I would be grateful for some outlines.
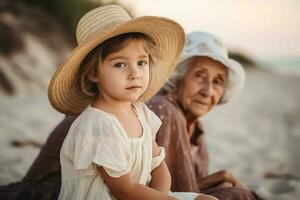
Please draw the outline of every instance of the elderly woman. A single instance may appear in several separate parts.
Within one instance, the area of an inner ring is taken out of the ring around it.
[[[208,176],[207,170],[208,164],[208,155],[205,143],[204,134],[201,124],[200,118],[210,111],[214,106],[226,103],[240,92],[243,86],[245,78],[243,69],[240,64],[233,60],[228,58],[227,51],[219,39],[210,34],[202,32],[194,32],[187,35],[185,47],[179,63],[176,68],[170,80],[163,88],[160,94],[151,99],[148,105],[160,118],[163,122],[156,139],[159,145],[165,146],[166,156],[166,162],[169,168],[172,178],[172,191],[186,191],[203,192],[208,193],[222,199],[256,199],[252,194],[242,187],[240,183],[234,178],[232,174],[226,171],[221,171]]]
[[[231,200],[255,199],[250,192],[244,189],[241,185],[229,172],[221,171],[211,175],[207,176],[208,157],[204,139],[204,134],[200,123],[199,118],[207,113],[216,105],[225,103],[240,91],[244,83],[244,72],[241,66],[236,62],[228,58],[226,49],[219,40],[212,35],[202,32],[197,32],[187,35],[185,49],[180,61],[169,83],[165,85],[161,92],[152,99],[148,104],[151,109],[159,116],[162,121],[162,125],[157,135],[156,139],[159,144],[165,147],[166,153],[166,162],[170,170],[172,178],[172,191],[182,191],[203,192],[214,196],[222,200]],[[60,189],[60,169],[59,154],[62,143],[72,123],[76,117],[66,117],[54,130],[50,135],[37,158],[29,170],[21,183],[15,183],[5,187],[0,188],[0,198],[6,198],[13,195],[15,199],[23,199],[27,197],[31,199],[56,199]]]

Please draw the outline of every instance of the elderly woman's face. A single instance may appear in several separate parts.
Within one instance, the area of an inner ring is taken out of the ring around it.
[[[224,93],[225,85],[227,81],[228,73],[226,67],[222,64],[209,58],[205,57],[196,57],[190,62],[186,73],[179,84],[178,89],[177,97],[186,113],[195,117],[203,116],[205,114],[214,106],[219,102]]]

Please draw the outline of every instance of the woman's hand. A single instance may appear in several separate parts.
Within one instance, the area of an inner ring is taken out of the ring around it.
[[[197,196],[195,200],[219,200],[217,198],[210,195],[200,194],[201,195]]]
[[[233,174],[228,171],[222,170],[224,171],[220,171],[222,175],[224,178],[224,182],[227,183],[232,184],[233,187],[244,188],[245,188],[235,177]]]
[[[200,191],[208,189],[212,187],[236,187],[245,189],[245,187],[241,185],[241,183],[234,177],[232,173],[231,173],[227,171],[223,170],[221,171],[220,171],[205,177],[199,180],[198,183]]]

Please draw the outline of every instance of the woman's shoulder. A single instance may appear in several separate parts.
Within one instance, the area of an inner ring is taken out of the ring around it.
[[[158,115],[162,115],[160,114],[167,115],[177,115],[178,111],[177,107],[165,96],[163,95],[159,95],[152,97],[147,103],[148,107]]]

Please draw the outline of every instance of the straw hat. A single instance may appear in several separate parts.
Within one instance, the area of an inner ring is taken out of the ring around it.
[[[92,99],[81,92],[79,88],[75,87],[75,82],[77,81],[78,71],[81,63],[89,52],[97,46],[108,39],[121,34],[133,32],[139,32],[147,35],[155,42],[157,51],[159,54],[159,59],[156,61],[155,66],[151,66],[152,79],[145,93],[141,96],[139,100],[143,101],[147,100],[156,93],[165,82],[176,65],[177,60],[181,53],[184,43],[184,32],[181,26],[177,23],[167,18],[151,16],[145,16],[132,19],[122,7],[115,5],[107,5],[92,10],[85,14],[80,20],[76,29],[76,34],[78,46],[73,51],[70,57],[57,69],[50,82],[48,90],[49,101],[54,108],[62,113],[74,115],[80,114],[92,100]]]
[[[227,67],[229,72],[228,81],[225,87],[225,91],[220,103],[225,103],[236,96],[242,89],[244,85],[245,81],[245,73],[243,67],[236,61],[228,57],[228,50],[217,37],[211,34],[204,32],[193,32],[186,35],[186,39],[185,46],[178,65],[191,58],[197,56],[205,56],[213,59],[220,62]]]

